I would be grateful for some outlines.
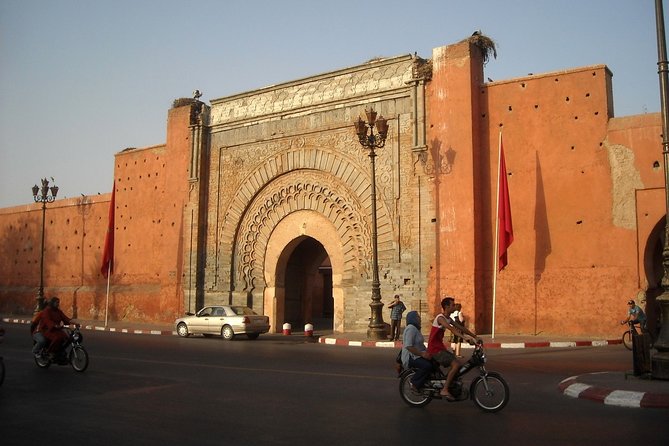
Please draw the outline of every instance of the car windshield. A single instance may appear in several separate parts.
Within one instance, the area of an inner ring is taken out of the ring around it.
[[[247,307],[243,306],[233,306],[231,308],[236,315],[255,315],[256,313],[251,309]]]
[[[201,317],[204,316],[211,316],[213,312],[213,309],[210,307],[205,307],[196,314]]]

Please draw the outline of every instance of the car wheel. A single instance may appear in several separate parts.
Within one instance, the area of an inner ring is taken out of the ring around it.
[[[222,327],[221,334],[224,340],[232,340],[234,337],[234,333],[233,328],[228,325],[226,325]]]
[[[186,323],[182,322],[177,325],[177,334],[181,337],[188,337],[190,334],[187,327]]]
[[[257,339],[259,337],[259,333],[247,333],[247,335],[248,339],[253,340]]]

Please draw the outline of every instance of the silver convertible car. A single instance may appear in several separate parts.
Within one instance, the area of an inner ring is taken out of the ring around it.
[[[184,317],[178,318],[175,322],[177,334],[182,337],[186,337],[192,334],[201,334],[205,336],[220,335],[227,340],[232,340],[236,335],[244,334],[250,339],[256,339],[260,334],[268,332],[270,328],[268,316],[259,315],[249,308],[244,306],[234,306],[222,305],[220,306],[208,306],[203,308],[195,314],[189,313]]]

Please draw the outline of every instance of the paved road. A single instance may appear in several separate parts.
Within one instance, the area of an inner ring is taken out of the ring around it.
[[[60,430],[64,442],[77,444],[114,445],[120,444],[331,445],[427,444],[438,442],[506,445],[625,444],[661,445],[669,435],[668,410],[613,407],[566,397],[556,387],[563,378],[584,372],[627,369],[629,354],[620,346],[568,349],[489,350],[489,369],[502,372],[511,386],[511,403],[499,414],[484,414],[470,402],[454,403],[435,401],[423,409],[410,409],[399,400],[392,365],[395,350],[331,346],[276,336],[265,336],[255,341],[149,336],[104,332],[85,332],[85,344],[92,360],[89,369],[82,375],[65,366],[44,370],[37,369],[28,353],[29,343],[26,326],[6,323],[7,335],[0,349],[8,369],[5,383],[0,390],[0,429],[3,445],[34,444]]]

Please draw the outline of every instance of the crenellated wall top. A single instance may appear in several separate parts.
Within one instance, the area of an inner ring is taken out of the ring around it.
[[[409,55],[384,59],[376,59],[361,65],[353,67],[247,92],[211,101],[210,125],[214,127],[224,125],[239,124],[264,118],[271,118],[272,115],[298,113],[307,109],[311,109],[359,100],[372,96],[387,96],[407,88],[407,83],[411,81],[415,74],[414,66],[419,59]]]

